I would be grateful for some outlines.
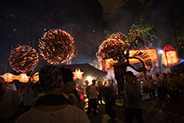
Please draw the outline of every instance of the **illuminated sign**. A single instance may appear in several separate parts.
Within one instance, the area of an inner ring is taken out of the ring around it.
[[[163,48],[162,58],[162,62],[165,66],[169,66],[178,64],[179,59],[178,61],[176,50],[172,47],[173,46],[167,45]]]
[[[129,57],[134,57],[134,56],[139,58],[144,61],[147,60],[151,60],[153,63],[153,61],[157,61],[159,58],[158,59],[157,49],[135,49],[137,50],[131,49],[133,50],[129,50]],[[112,70],[113,68],[113,64],[118,62],[119,61],[115,61],[112,59],[107,59],[103,60],[103,71]],[[141,58],[141,56],[134,55],[139,52],[143,52],[142,53],[146,54],[147,57],[145,59]],[[140,61],[141,60],[131,58],[130,60],[129,58],[129,63],[139,63]]]
[[[140,49],[132,50],[134,49],[130,50],[129,51],[129,57],[133,57],[133,55],[137,52],[141,52],[146,53],[148,57],[145,59],[141,59],[141,56],[140,59],[144,61],[145,60],[151,59],[151,61],[156,61],[160,58],[158,58],[157,49]],[[141,60],[135,59],[129,59],[129,63],[139,63],[140,61]],[[138,57],[138,58],[140,57],[136,56],[134,57]]]
[[[163,51],[162,56],[162,62],[165,66],[169,66],[178,64],[178,60],[177,56],[176,51],[166,51],[168,52]]]

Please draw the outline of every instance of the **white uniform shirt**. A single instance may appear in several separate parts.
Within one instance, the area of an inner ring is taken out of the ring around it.
[[[94,85],[90,85],[89,93],[90,91],[89,99],[97,99],[97,87]]]
[[[84,111],[75,106],[68,105],[66,108],[56,111],[40,111],[33,108],[29,110],[29,111],[25,113],[18,119],[16,123],[90,123],[88,117]]]

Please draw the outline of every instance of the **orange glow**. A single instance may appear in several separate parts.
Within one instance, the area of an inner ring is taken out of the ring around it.
[[[153,61],[157,61],[158,60],[157,49],[138,49],[136,50],[129,50],[129,55],[131,58],[133,54],[134,55],[137,51],[142,51],[150,55],[149,56],[147,59],[151,59]],[[136,63],[141,62],[137,59],[129,59],[129,63]]]
[[[169,66],[178,64],[178,61],[180,60],[178,60],[176,51],[166,51],[168,52],[164,51],[163,50],[162,57],[162,62],[165,66]]]
[[[22,73],[24,74],[20,74],[19,77],[19,81],[25,83],[27,83],[29,79],[29,78],[26,74]]]
[[[5,73],[5,74],[1,76],[4,78],[5,82],[12,82],[14,79],[14,75],[10,73]]]
[[[157,53],[157,49],[139,49],[133,50],[134,49],[130,50],[129,51],[129,57],[132,57],[137,51],[141,51],[146,53],[150,56],[145,59],[140,59],[144,61],[145,60],[151,59],[152,63],[153,61],[157,61],[159,59]],[[111,69],[112,71],[113,67],[112,65],[115,63],[117,63],[117,61],[115,61],[112,59],[107,59],[103,60],[103,70],[106,71],[110,69]],[[137,59],[129,59],[129,63],[138,63],[141,62]]]
[[[109,70],[113,70],[113,64],[116,63],[113,59],[106,59],[105,70],[105,71]]]
[[[38,82],[39,80],[39,72],[38,72],[34,74],[33,79],[34,83]]]
[[[73,78],[74,80],[79,79],[81,79],[79,80],[83,79],[82,74],[85,72],[81,72],[79,68],[76,68],[75,71],[76,72],[72,72],[74,76]]]
[[[27,83],[29,79],[29,75],[28,77],[27,74],[23,73],[19,75],[14,75],[11,73],[5,73],[4,75],[0,75],[0,77],[3,77],[6,83],[7,82],[12,82],[14,80],[19,80],[20,82]],[[37,71],[37,74],[36,72],[32,78],[35,84],[38,80],[39,82],[39,74]]]

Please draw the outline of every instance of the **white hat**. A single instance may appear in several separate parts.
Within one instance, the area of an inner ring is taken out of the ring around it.
[[[0,77],[0,83],[5,83],[5,81],[3,77]]]

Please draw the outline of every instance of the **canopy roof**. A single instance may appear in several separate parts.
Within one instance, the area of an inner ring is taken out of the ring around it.
[[[83,64],[76,64],[66,65],[64,66],[70,68],[74,73],[75,69],[79,68],[81,72],[84,72],[83,77],[84,78],[80,81],[85,81],[87,76],[91,76],[95,78],[97,78],[99,74],[101,74],[100,77],[101,78],[107,75],[107,72],[104,72],[94,67],[87,63]]]
[[[181,63],[170,68],[171,72],[184,72],[184,62]]]

